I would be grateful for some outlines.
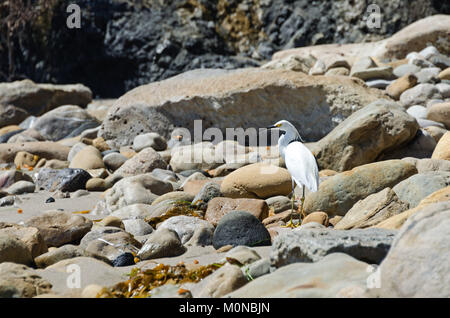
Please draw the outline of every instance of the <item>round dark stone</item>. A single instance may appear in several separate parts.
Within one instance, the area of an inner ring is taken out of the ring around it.
[[[133,265],[135,264],[133,254],[127,252],[118,256],[112,263],[113,266],[115,267],[119,267]]]
[[[215,230],[213,238],[213,246],[217,249],[226,245],[231,245],[234,247],[239,245],[252,246],[260,246],[271,245],[271,238],[269,233],[263,224],[253,215],[245,211],[232,211],[224,216],[219,222]]]
[[[50,198],[46,199],[45,203],[51,203],[55,202],[55,199],[52,197],[48,197]]]

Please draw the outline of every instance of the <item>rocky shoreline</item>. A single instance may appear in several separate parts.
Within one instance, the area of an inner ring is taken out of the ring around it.
[[[37,84],[30,80],[0,83],[0,297],[237,297],[450,297],[450,256],[448,244],[450,226],[450,15],[434,15],[418,21],[386,39],[377,42],[312,46],[276,52],[271,61],[258,67],[235,69],[199,69],[137,87],[115,100],[93,100],[92,90],[84,85]],[[283,118],[295,124],[319,165],[320,191],[306,194],[304,209],[307,215],[302,221],[295,215],[296,228],[285,227],[291,216],[291,177],[273,141],[264,128]],[[238,142],[227,136],[229,127],[234,129]],[[200,140],[196,121],[200,122]]]

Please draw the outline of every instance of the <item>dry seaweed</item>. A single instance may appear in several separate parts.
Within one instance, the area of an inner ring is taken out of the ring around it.
[[[180,264],[173,266],[163,264],[159,264],[154,268],[143,271],[143,269],[135,268],[130,272],[128,280],[117,284],[109,288],[103,288],[101,292],[96,296],[99,298],[147,298],[151,296],[151,290],[166,284],[196,283],[211,274],[223,265],[215,263],[193,269],[187,269],[184,264]]]

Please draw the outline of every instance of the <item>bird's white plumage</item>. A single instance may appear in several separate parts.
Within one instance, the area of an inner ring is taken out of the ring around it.
[[[306,146],[304,146],[301,142],[295,142],[289,143],[285,150],[285,155],[284,159],[285,161],[286,167],[290,173],[296,184],[301,187],[303,185],[311,191],[315,193],[318,189],[319,182],[318,169],[315,158]]]
[[[311,151],[299,141],[301,139],[299,134],[295,127],[289,122],[285,120],[281,120],[274,125],[286,134],[280,136],[278,143],[280,153],[284,160],[287,168],[293,179],[296,184],[301,187],[304,186],[313,192],[317,192],[319,185],[319,179],[317,163]]]

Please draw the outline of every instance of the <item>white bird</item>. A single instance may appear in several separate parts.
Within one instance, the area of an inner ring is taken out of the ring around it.
[[[309,189],[312,193],[318,191],[319,181],[318,167],[315,157],[307,147],[303,145],[300,135],[295,127],[289,122],[285,120],[282,120],[271,126],[267,129],[278,128],[282,134],[279,138],[278,143],[279,151],[286,164],[287,169],[291,175],[292,181],[292,197],[291,220],[289,226],[293,226],[292,218],[293,208],[295,197],[294,189],[296,184],[302,188],[301,209],[298,207],[303,218],[305,217],[303,207],[305,196],[305,187]]]

